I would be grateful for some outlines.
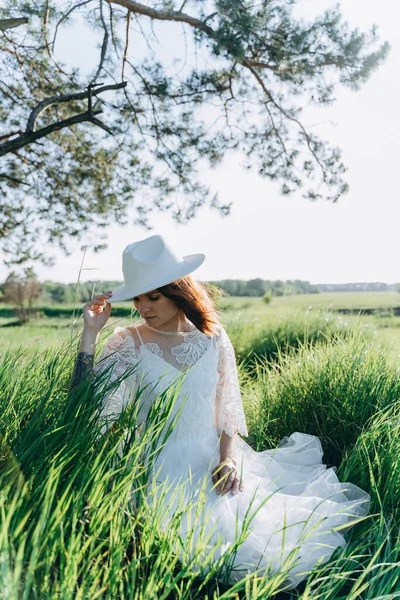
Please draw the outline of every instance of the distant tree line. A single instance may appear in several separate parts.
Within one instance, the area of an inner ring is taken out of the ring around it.
[[[41,300],[43,303],[66,304],[73,304],[76,300],[78,304],[87,302],[95,295],[101,292],[114,289],[122,283],[121,281],[94,281],[80,282],[77,290],[77,283],[70,283],[66,284],[47,280],[42,283],[42,293]]]
[[[320,292],[356,292],[379,291],[385,292],[390,291],[398,292],[400,284],[398,283],[390,284],[379,282],[366,282],[364,283],[357,283],[335,284],[318,284],[318,288]]]
[[[123,282],[115,280],[101,281],[91,281],[67,284],[48,280],[40,282],[32,268],[26,268],[23,274],[18,274],[14,271],[10,273],[5,281],[0,284],[0,303],[9,304],[15,306],[15,314],[21,322],[26,322],[38,312],[35,306],[70,305],[76,304],[77,308],[100,292],[114,289]],[[262,297],[266,302],[270,302],[273,297],[304,294],[315,294],[323,292],[361,292],[376,291],[381,292],[400,291],[400,284],[388,284],[379,282],[369,283],[326,284],[311,285],[309,281],[297,280],[266,280],[257,278],[248,280],[234,279],[227,279],[209,282],[225,291],[230,296],[255,297]]]
[[[311,285],[308,281],[294,280],[284,281],[278,280],[274,281],[257,278],[246,281],[230,279],[208,282],[221,288],[231,296],[239,296],[262,297],[268,290],[272,296],[279,296],[300,294],[319,293],[318,287]],[[74,302],[76,291],[76,283],[63,284],[51,281],[44,281],[42,284],[42,294],[41,301],[48,302],[66,304],[70,304]],[[86,302],[94,295],[102,291],[111,290],[120,285],[123,281],[87,281],[79,284],[79,288],[77,298],[77,302]]]
[[[32,268],[25,268],[23,273],[11,272],[3,283],[0,283],[0,303],[7,304],[14,306],[14,312],[20,322],[26,322],[37,313],[37,306],[60,305],[72,305],[76,302],[78,307],[100,292],[115,288],[120,285],[121,281],[92,281],[66,284],[48,280],[40,282]]]
[[[312,285],[307,281],[297,280],[289,280],[285,281],[279,280],[266,280],[259,278],[247,280],[227,279],[209,282],[218,286],[232,296],[244,296],[259,297],[263,296],[267,291],[273,296],[281,296],[303,294],[308,294],[319,293],[318,286]]]
[[[311,284],[307,281],[299,280],[266,280],[257,278],[248,280],[234,279],[227,279],[209,282],[219,287],[232,296],[262,297],[267,292],[276,297],[281,296],[304,294],[315,294],[323,292],[355,292],[378,291],[399,291],[399,284],[373,283],[322,284]],[[93,281],[81,282],[77,291],[77,283],[65,284],[47,280],[41,283],[42,291],[40,299],[43,303],[68,304],[73,304],[76,298],[78,303],[87,301],[100,292],[113,289],[124,283],[118,280],[106,281]]]

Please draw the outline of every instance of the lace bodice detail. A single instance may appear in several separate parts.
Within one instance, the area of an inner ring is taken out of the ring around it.
[[[184,341],[171,349],[171,353],[179,364],[186,365],[194,365],[205,352],[209,344],[209,339],[205,336],[198,336],[198,330],[194,330],[186,335]]]
[[[102,431],[112,424],[127,405],[135,400],[137,390],[143,386],[144,392],[140,395],[143,403],[138,416],[144,421],[154,398],[171,384],[183,371],[185,382],[182,391],[182,396],[189,396],[190,400],[186,404],[173,434],[194,438],[204,435],[212,428],[219,435],[224,431],[232,437],[237,431],[244,436],[248,435],[240,391],[233,347],[223,327],[219,326],[218,331],[214,336],[206,336],[194,327],[183,336],[162,336],[143,327],[135,326],[123,328],[116,328],[106,344],[93,370],[96,376],[103,375],[106,370],[106,385],[111,385],[105,396],[101,415],[106,421]]]
[[[149,328],[142,324],[132,327],[127,328],[131,335],[136,348],[139,349],[143,346],[158,356],[163,358],[165,362],[170,364],[177,369],[183,371],[188,367],[192,366],[198,361],[208,348],[211,342],[210,338],[198,330],[194,325],[190,323],[190,331],[172,335],[166,335]]]
[[[153,353],[158,356],[163,357],[163,352],[157,343],[147,343],[146,345],[152,353]]]

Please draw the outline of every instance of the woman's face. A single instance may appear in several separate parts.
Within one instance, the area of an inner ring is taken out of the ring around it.
[[[177,320],[182,314],[175,302],[156,290],[144,294],[133,297],[133,302],[136,309],[149,325],[159,328],[176,317]]]

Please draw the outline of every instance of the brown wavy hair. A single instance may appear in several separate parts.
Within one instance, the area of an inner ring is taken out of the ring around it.
[[[220,324],[221,311],[216,307],[216,299],[226,294],[221,289],[214,285],[201,282],[195,279],[191,275],[187,275],[167,285],[157,288],[163,295],[175,302],[177,306],[181,309],[189,320],[195,325],[198,330],[207,335],[212,335],[216,333],[216,326]]]

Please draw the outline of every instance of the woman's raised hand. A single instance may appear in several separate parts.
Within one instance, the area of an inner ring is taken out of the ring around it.
[[[111,290],[101,294],[97,295],[83,306],[83,310],[84,328],[98,332],[104,327],[110,315],[111,307],[111,303],[107,302],[107,300],[112,294]]]

